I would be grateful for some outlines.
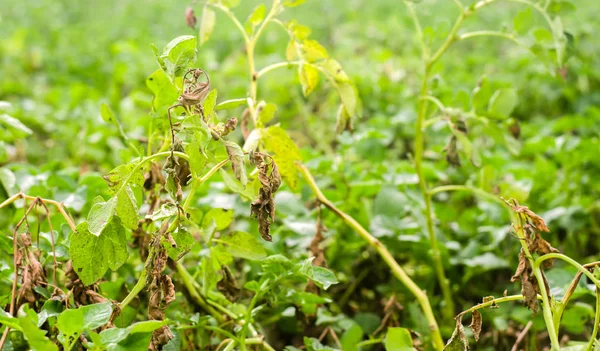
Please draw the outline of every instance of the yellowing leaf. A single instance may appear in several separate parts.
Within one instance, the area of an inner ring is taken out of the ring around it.
[[[329,57],[326,49],[320,44],[314,40],[304,40],[302,44],[302,50],[304,57],[307,61],[311,63],[319,60],[328,58]]]
[[[202,45],[208,41],[213,31],[216,21],[216,15],[214,11],[210,9],[208,5],[204,5],[203,11],[201,19],[201,23],[199,33],[200,45]]]
[[[271,103],[267,103],[261,102],[258,107],[258,118],[259,124],[264,126],[267,123],[273,118],[277,109],[276,105],[275,105]]]
[[[304,95],[307,96],[313,91],[318,83],[319,78],[319,74],[317,69],[313,66],[309,64],[303,64],[299,66],[299,75]]]
[[[301,155],[299,150],[295,143],[288,135],[285,130],[278,126],[273,126],[263,130],[261,139],[266,150],[273,153],[273,157],[281,175],[285,182],[291,187],[295,189],[297,178],[297,171],[294,163],[301,160]]]

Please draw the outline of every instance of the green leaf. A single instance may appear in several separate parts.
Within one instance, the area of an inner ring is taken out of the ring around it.
[[[196,37],[189,35],[183,35],[185,36],[180,36],[174,39],[166,45],[160,58],[164,64],[165,73],[171,77],[174,78],[182,75],[184,70],[196,61]]]
[[[223,101],[216,105],[215,110],[217,110],[215,111],[232,109],[245,104],[247,103],[247,99],[245,98],[241,98],[239,99],[234,99]]]
[[[266,257],[266,252],[262,246],[262,244],[254,235],[241,231],[236,231],[229,235],[214,240],[220,243],[226,245],[228,251],[231,255],[251,260],[258,260]]]
[[[294,39],[290,39],[286,48],[286,59],[287,61],[291,61],[295,60],[298,56],[297,45],[295,40]]]
[[[318,339],[314,338],[304,337],[304,343],[306,347],[306,351],[318,351],[322,350],[333,351],[338,351],[338,349],[333,348],[321,344]]]
[[[206,4],[203,9],[201,20],[199,33],[200,45],[202,45],[208,41],[214,29],[216,21],[216,15],[214,11]]]
[[[20,136],[22,137],[30,135],[34,132],[30,129],[17,119],[7,114],[0,114],[0,125],[4,125],[13,131],[12,135],[16,137]]]
[[[116,215],[121,219],[121,223],[127,228],[134,230],[138,228],[139,219],[137,203],[134,195],[128,184],[124,190],[120,191],[117,196]]]
[[[102,235],[98,236],[91,233],[88,228],[88,223],[84,222],[78,225],[76,231],[71,237],[69,253],[72,260],[73,268],[85,285],[91,285],[104,276],[108,268],[115,270],[119,268],[126,260],[128,255],[127,248],[127,243],[124,229],[121,225],[119,220],[114,220],[102,231]]]
[[[114,215],[115,209],[117,205],[117,197],[112,197],[111,199],[105,202],[99,202],[94,204],[91,209],[89,213],[87,218],[89,225],[89,233],[90,233],[98,237],[106,227],[111,221]],[[86,232],[88,229],[86,227]]]
[[[320,60],[329,58],[327,51],[324,47],[315,40],[304,40],[301,47],[302,52],[305,59],[310,63]]]
[[[317,69],[313,66],[309,64],[301,64],[299,67],[299,75],[304,95],[307,96],[314,90],[318,83],[319,79],[319,74]]]
[[[101,105],[100,110],[102,119],[106,122],[118,126],[118,123],[115,115],[108,105],[105,103],[101,103]]]
[[[20,329],[22,332],[29,345],[29,349],[33,351],[58,351],[58,347],[47,338],[45,330],[40,330],[37,326],[37,314],[26,306],[23,307],[24,314],[19,310],[19,321]]]
[[[47,300],[42,307],[42,309],[38,315],[38,327],[41,327],[45,323],[48,318],[59,316],[63,309],[63,305],[60,301],[56,300]]]
[[[130,184],[136,186],[142,186],[144,182],[144,176],[141,167],[137,167],[137,163],[129,163],[127,164],[123,164],[113,169],[108,174],[102,177],[107,181],[112,194],[114,194],[118,192],[123,190],[126,184]]]
[[[203,109],[205,116],[204,115],[205,120],[209,120],[212,116],[214,113],[216,104],[217,96],[217,90],[213,88],[206,97],[203,104]]]
[[[206,156],[202,151],[202,141],[207,139],[209,137],[202,132],[198,131],[194,133],[191,143],[186,144],[184,148],[186,153],[189,157],[190,169],[197,175],[201,175],[205,168],[208,160]]]
[[[308,267],[302,270],[301,273],[310,279],[318,286],[326,290],[332,285],[339,283],[334,273],[326,268],[317,266],[313,266],[309,264]]]
[[[262,141],[266,150],[273,153],[273,157],[281,175],[284,180],[291,188],[295,189],[297,180],[297,172],[295,162],[301,160],[301,155],[299,149],[284,129],[278,126],[272,126],[262,131]]]
[[[341,66],[337,60],[331,59],[327,59],[316,64],[321,67],[327,75],[328,77],[332,79],[336,82],[345,82],[349,83],[350,79]]]
[[[363,331],[360,325],[354,322],[344,333],[340,339],[343,351],[358,351],[359,349],[357,345],[363,338]]]
[[[269,122],[274,116],[277,109],[276,105],[262,101],[258,106],[257,110],[258,112],[258,117],[259,125],[263,125]]]
[[[104,302],[102,303],[92,304],[79,307],[79,308],[83,313],[84,319],[83,324],[83,328],[91,330],[98,328],[104,325],[109,321],[112,314],[112,302]]]
[[[207,227],[214,221],[216,226],[216,230],[223,230],[227,228],[232,223],[234,215],[233,210],[218,208],[212,208],[205,214],[202,220],[202,227]]]
[[[360,115],[359,106],[359,100],[358,93],[356,89],[352,83],[341,81],[335,84],[335,85],[341,100],[348,114],[353,117],[359,115]]]
[[[493,117],[500,118],[507,118],[511,116],[511,114],[517,105],[518,103],[518,95],[516,90],[512,88],[505,88],[496,90],[490,99],[488,111]]]
[[[150,89],[154,96],[152,106],[154,111],[161,115],[166,115],[168,108],[179,98],[179,93],[173,82],[169,79],[164,71],[159,68],[146,79],[146,86]]]
[[[409,330],[404,328],[396,327],[388,328],[384,343],[386,351],[414,351],[412,338]]]
[[[4,325],[12,329],[13,329],[20,331],[23,329],[20,326],[19,321],[17,318],[13,317],[8,313],[0,308],[0,324]]]
[[[524,34],[528,32],[532,27],[534,23],[534,18],[533,13],[531,8],[527,7],[519,12],[514,18],[513,23],[514,29],[517,33]]]
[[[254,30],[254,28],[258,25],[264,20],[266,13],[266,6],[263,4],[261,4],[256,7],[255,8],[248,18],[246,22],[246,29],[249,34],[253,34]]]
[[[67,339],[74,337],[76,337],[83,332],[84,328],[84,312],[80,309],[68,309],[61,313],[58,318],[57,325],[62,335]]]

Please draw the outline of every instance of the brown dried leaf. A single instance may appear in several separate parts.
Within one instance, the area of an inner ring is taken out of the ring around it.
[[[197,23],[197,19],[194,13],[194,12],[193,8],[189,7],[188,7],[185,12],[185,17],[186,23],[190,28],[195,29],[195,27]]]
[[[238,288],[236,280],[233,274],[230,269],[226,266],[222,264],[223,279],[217,283],[217,289],[225,295],[229,301],[235,301],[239,298],[241,290]]]
[[[460,157],[458,151],[457,142],[457,138],[456,136],[452,136],[449,143],[444,150],[446,151],[446,159],[448,163],[452,166],[456,167],[460,167]]]
[[[525,302],[529,309],[530,309],[534,312],[534,316],[537,313],[538,309],[537,299],[537,295],[539,288],[535,279],[531,281],[528,274],[523,274],[521,277],[522,290],[522,294],[525,298]]]
[[[251,218],[258,220],[259,226],[259,231],[263,239],[271,242],[270,227],[274,220],[275,210],[274,195],[281,184],[281,178],[277,166],[271,157],[265,154],[259,153],[253,153],[250,158],[259,171],[258,178],[261,184],[257,199],[252,202],[251,207]]]
[[[145,175],[144,188],[147,190],[153,190],[156,185],[164,186],[165,180],[162,174],[161,170],[161,166],[157,163],[151,163],[149,172]]]
[[[472,318],[471,322],[469,326],[472,329],[476,343],[479,339],[480,333],[481,333],[482,325],[482,317],[480,312],[476,310],[474,310],[472,314]]]
[[[520,279],[521,275],[525,272],[525,270],[529,268],[529,263],[527,259],[523,250],[521,249],[519,256],[519,264],[515,273],[511,278],[511,282],[514,282]]]

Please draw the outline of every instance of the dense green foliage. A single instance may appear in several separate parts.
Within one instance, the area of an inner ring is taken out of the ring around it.
[[[540,349],[597,350],[600,283],[594,270],[600,247],[595,239],[600,233],[600,130],[600,69],[597,13],[600,7],[595,1],[537,0],[310,1],[290,0],[269,2],[225,0],[188,3],[161,1],[80,2],[3,0],[0,4],[0,286],[1,350],[219,350],[442,350],[481,350]]]

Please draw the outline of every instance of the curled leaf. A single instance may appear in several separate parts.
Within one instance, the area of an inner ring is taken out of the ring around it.
[[[195,27],[197,23],[197,19],[194,13],[194,12],[193,8],[189,7],[188,7],[185,12],[185,17],[186,23],[190,28],[195,29]]]
[[[478,342],[482,327],[482,317],[480,312],[476,310],[474,310],[472,314],[472,318],[471,322],[469,326],[472,329],[474,336],[476,342],[477,340]]]
[[[276,164],[272,158],[265,154],[256,152],[251,155],[251,160],[256,166],[259,171],[258,178],[261,184],[258,196],[251,204],[251,218],[257,219],[259,224],[259,231],[263,239],[267,241],[271,241],[270,226],[274,220],[275,210],[274,195],[281,184],[281,178]]]
[[[457,318],[456,322],[456,326],[450,340],[449,339],[443,350],[446,351],[469,351],[469,343],[467,338],[464,333],[464,328],[462,324],[462,318]]]

